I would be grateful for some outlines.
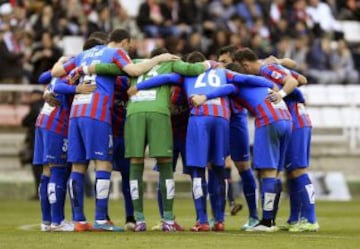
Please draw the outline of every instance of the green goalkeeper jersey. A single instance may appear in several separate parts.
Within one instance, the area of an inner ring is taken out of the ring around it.
[[[131,115],[135,113],[146,112],[154,112],[161,113],[166,115],[170,115],[170,85],[165,85],[147,90],[141,90],[135,95],[130,98],[127,105],[127,116]],[[164,62],[157,65],[150,70],[146,73],[136,78],[131,78],[131,86],[134,86],[138,83],[150,78],[154,77],[158,75],[170,73],[174,72],[186,76],[194,76],[198,75],[202,73],[206,70],[203,63],[188,63],[181,61]],[[112,66],[104,64],[96,64],[96,74],[123,74],[121,70]],[[140,62],[137,60],[132,61],[135,63]]]

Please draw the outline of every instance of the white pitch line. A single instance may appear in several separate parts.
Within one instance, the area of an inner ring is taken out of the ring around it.
[[[40,230],[40,224],[24,224],[26,225],[22,225],[18,227],[18,229],[28,231],[33,231],[37,230],[35,229],[36,227],[39,232]]]

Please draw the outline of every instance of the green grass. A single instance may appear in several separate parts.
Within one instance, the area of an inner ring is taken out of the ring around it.
[[[0,206],[0,248],[9,249],[27,248],[52,249],[94,248],[98,249],[145,248],[157,248],[161,249],[182,248],[188,249],[193,248],[199,249],[220,248],[239,248],[248,249],[252,248],[267,249],[299,249],[322,249],[350,249],[359,248],[360,242],[360,201],[342,202],[317,202],[317,208],[318,218],[321,228],[318,233],[296,233],[280,232],[268,234],[250,233],[242,232],[238,229],[246,220],[247,212],[243,210],[236,216],[226,216],[226,232],[220,233],[211,232],[207,233],[193,233],[189,232],[175,233],[152,232],[140,233],[127,232],[121,233],[49,233],[39,232],[39,226],[40,214],[38,202],[32,201],[10,200],[2,200]],[[175,205],[175,210],[178,222],[188,229],[194,224],[193,206],[190,199],[177,199]],[[155,200],[145,200],[145,213],[149,228],[159,221]],[[111,216],[116,224],[124,224],[124,219],[122,201],[111,201],[110,207]],[[287,205],[287,200],[283,200],[281,206],[278,220],[278,224],[285,222],[288,210]],[[88,219],[92,222],[94,201],[86,200],[86,212]],[[67,217],[70,217],[70,211],[67,206]]]

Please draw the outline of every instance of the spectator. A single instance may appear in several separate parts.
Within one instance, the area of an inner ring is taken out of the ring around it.
[[[301,73],[305,73],[307,71],[307,67],[306,58],[308,51],[308,45],[309,39],[307,35],[297,35],[294,40],[293,46],[290,50],[289,58],[293,59],[295,61],[297,65],[296,70],[297,71]]]
[[[337,83],[352,84],[358,83],[359,77],[359,73],[355,70],[352,55],[344,39],[337,41],[337,48],[335,52],[331,54],[330,62],[333,70],[334,70],[341,75],[340,81]]]
[[[87,36],[92,33],[97,31],[109,33],[113,28],[112,23],[110,19],[110,10],[108,6],[104,4],[99,7],[91,12],[88,17],[87,30]]]
[[[165,4],[161,3],[157,0],[147,0],[140,5],[139,13],[137,19],[137,23],[141,31],[145,33],[145,35],[149,37],[170,36],[178,36],[178,31],[174,25],[171,18],[171,10]]]
[[[335,84],[343,81],[342,74],[333,70],[330,64],[330,60],[332,51],[330,46],[331,40],[326,36],[320,39],[317,39],[314,41],[312,46],[308,52],[307,57],[308,70],[307,73],[315,83],[322,84]]]
[[[21,36],[21,31],[16,26],[12,26],[9,30],[4,24],[0,29],[0,65],[0,83],[11,84],[18,84],[22,83],[23,75],[23,65],[22,61],[23,57],[23,53],[21,50],[20,42]],[[18,103],[20,97],[18,93],[12,93],[10,94],[6,94],[1,97],[1,102],[14,103],[12,104]]]
[[[336,31],[340,31],[340,25],[332,14],[330,6],[326,3],[319,0],[309,0],[309,5],[306,9],[306,11],[310,18],[313,23],[318,23],[323,31],[328,32]]]
[[[252,29],[254,22],[255,18],[262,17],[262,10],[261,5],[255,2],[255,0],[244,0],[238,4],[237,7],[237,13],[246,23],[248,28],[251,29]]]
[[[355,0],[346,0],[342,7],[341,7],[339,12],[338,17],[340,20],[353,20],[360,21],[360,2]]]
[[[41,38],[41,42],[40,46],[36,47],[33,52],[31,57],[31,61],[33,64],[33,68],[32,79],[31,83],[37,83],[37,81],[41,73],[48,70],[52,68],[52,67],[62,55],[62,51],[53,43],[53,38],[52,34],[48,31],[46,31],[42,34]]]

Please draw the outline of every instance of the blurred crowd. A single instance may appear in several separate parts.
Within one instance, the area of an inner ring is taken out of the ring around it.
[[[36,83],[40,73],[51,68],[55,61],[63,54],[62,39],[66,36],[81,36],[85,38],[94,31],[103,31],[108,32],[117,27],[129,29],[134,37],[132,56],[145,58],[151,49],[157,46],[166,46],[170,52],[177,54],[186,54],[193,51],[202,51],[211,59],[215,59],[219,48],[231,44],[237,47],[251,47],[262,58],[272,55],[279,57],[289,57],[295,60],[298,66],[297,70],[308,76],[311,83],[330,84],[346,84],[359,82],[360,52],[357,44],[349,44],[344,38],[339,20],[353,20],[360,21],[360,1],[352,0],[271,0],[138,0],[139,4],[137,16],[129,16],[126,6],[127,1],[115,0],[18,0],[0,1],[0,83]]]

